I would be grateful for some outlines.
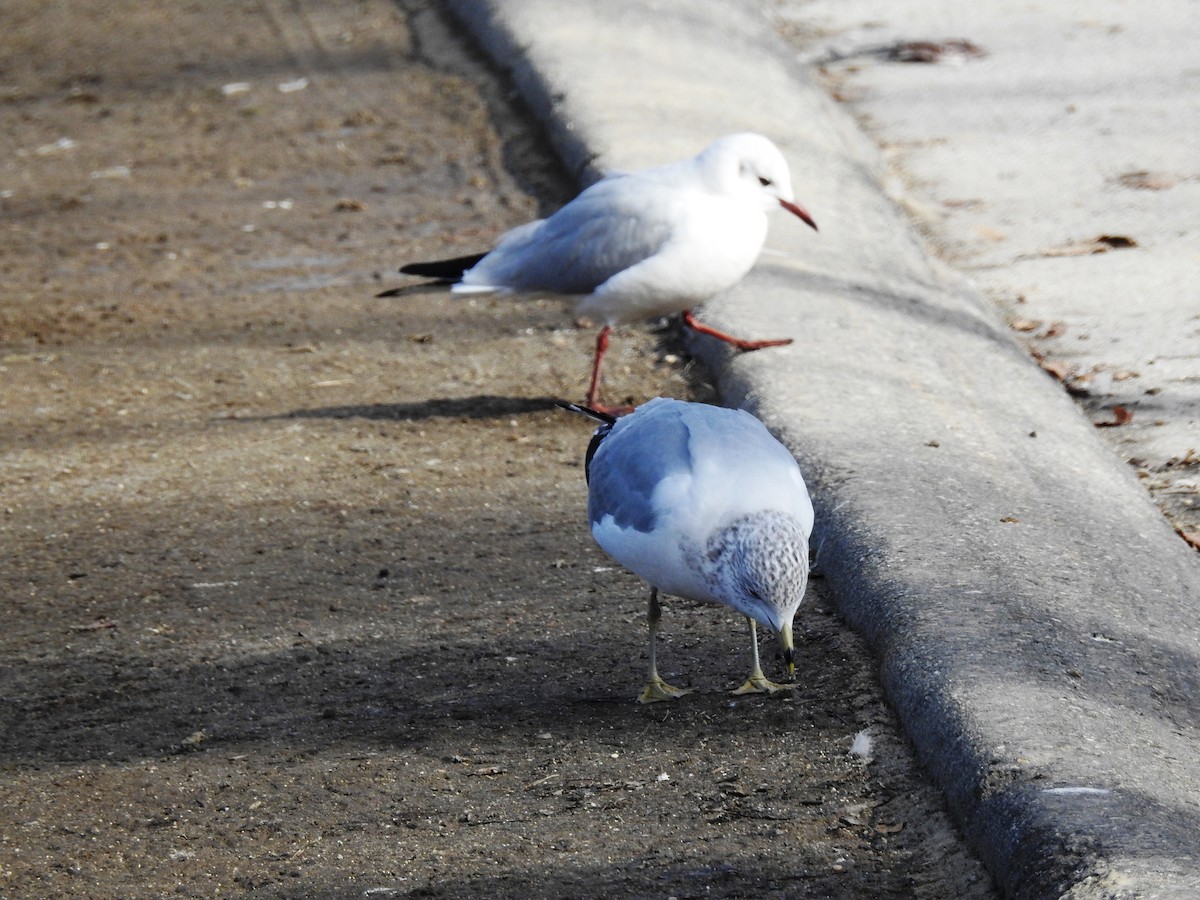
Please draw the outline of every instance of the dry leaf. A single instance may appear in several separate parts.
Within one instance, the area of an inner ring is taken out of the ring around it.
[[[1048,324],[1046,328],[1038,337],[1042,339],[1047,339],[1059,337],[1066,333],[1067,329],[1067,323],[1057,320]]]
[[[1165,468],[1200,466],[1200,457],[1195,448],[1189,448],[1183,457],[1171,457],[1165,464]]]
[[[1177,183],[1178,179],[1168,175],[1142,170],[1125,173],[1117,177],[1116,181],[1124,187],[1143,190],[1164,190],[1174,187]]]
[[[1040,367],[1054,378],[1060,382],[1065,382],[1070,378],[1074,371],[1074,367],[1066,363],[1047,359],[1039,359],[1038,362]]]
[[[1186,532],[1181,529],[1176,529],[1177,534],[1190,546],[1195,550],[1200,551],[1200,532]]]
[[[913,41],[901,42],[888,49],[887,58],[893,61],[912,63],[933,63],[942,62],[961,63],[970,58],[978,58],[987,55],[984,50],[970,41],[963,39],[951,39],[942,41]]]
[[[1102,421],[1094,423],[1096,427],[1117,427],[1125,425],[1133,420],[1135,414],[1122,405],[1117,405],[1112,409],[1113,419],[1109,421]]]
[[[905,823],[902,822],[898,823],[879,823],[874,826],[874,830],[878,833],[883,834],[893,834],[901,832],[905,828]]]
[[[1030,332],[1036,330],[1043,324],[1043,320],[1022,318],[1017,318],[1010,322],[1010,327],[1015,330],[1021,332]]]
[[[1062,257],[1087,255],[1103,253],[1115,249],[1134,248],[1138,246],[1136,240],[1122,235],[1100,235],[1092,239],[1078,242],[1074,242],[1043,250],[1040,255],[1046,257]]]

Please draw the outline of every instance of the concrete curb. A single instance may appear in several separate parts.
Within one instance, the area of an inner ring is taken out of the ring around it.
[[[820,236],[776,222],[769,244],[787,255],[767,255],[742,286],[705,306],[704,317],[747,337],[793,336],[791,348],[734,356],[706,342],[699,346],[729,403],[754,410],[796,451],[817,501],[821,564],[848,620],[869,638],[880,660],[884,684],[918,751],[1005,894],[1015,897],[1199,896],[1200,872],[1195,836],[1200,830],[1200,562],[1173,533],[1133,478],[1059,389],[1034,366],[971,287],[930,259],[908,223],[880,189],[877,153],[844,113],[811,83],[756,9],[724,0],[589,0],[565,6],[545,0],[452,0],[450,5],[543,118],[568,165],[587,181],[601,168],[636,166],[692,154],[717,134],[758,130],[777,140],[791,163],[798,196],[820,222]]]

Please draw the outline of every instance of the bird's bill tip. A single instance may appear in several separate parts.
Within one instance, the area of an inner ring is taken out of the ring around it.
[[[780,199],[778,203],[786,210],[799,218],[807,224],[814,230],[819,230],[815,221],[811,216],[804,208],[797,204],[788,200]]]
[[[789,680],[794,680],[795,670],[795,652],[792,629],[791,623],[785,623],[779,632],[778,637],[782,652],[783,658]]]

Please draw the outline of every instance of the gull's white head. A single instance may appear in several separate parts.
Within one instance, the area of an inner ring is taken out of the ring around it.
[[[793,619],[805,595],[809,572],[808,528],[812,526],[793,513],[767,509],[742,516],[710,535],[700,560],[705,578],[714,594],[720,601],[750,617],[776,634],[790,676],[794,671]]]
[[[695,162],[700,176],[711,189],[723,195],[757,199],[768,212],[780,206],[802,219],[815,230],[816,223],[804,208],[795,203],[788,165],[779,149],[766,137],[753,133],[738,133],[722,137],[713,142],[697,156]]]

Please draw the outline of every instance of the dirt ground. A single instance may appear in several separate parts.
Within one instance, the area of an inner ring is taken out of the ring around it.
[[[872,660],[817,585],[797,620],[801,687],[788,697],[731,699],[748,662],[743,625],[727,611],[671,601],[664,618],[663,675],[699,690],[676,704],[634,705],[644,672],[644,587],[595,549],[585,529],[581,458],[591,429],[550,402],[582,396],[593,336],[553,302],[451,301],[442,291],[378,301],[400,261],[481,250],[497,234],[572,193],[502,83],[472,60],[439,11],[415,0],[68,4],[12,0],[0,38],[0,405],[0,577],[4,614],[0,668],[0,893],[2,897],[725,896],[990,898],[989,877],[963,847],[880,697]],[[668,331],[631,327],[614,340],[609,399],[708,395]],[[847,752],[862,729],[875,738],[869,762]]]

